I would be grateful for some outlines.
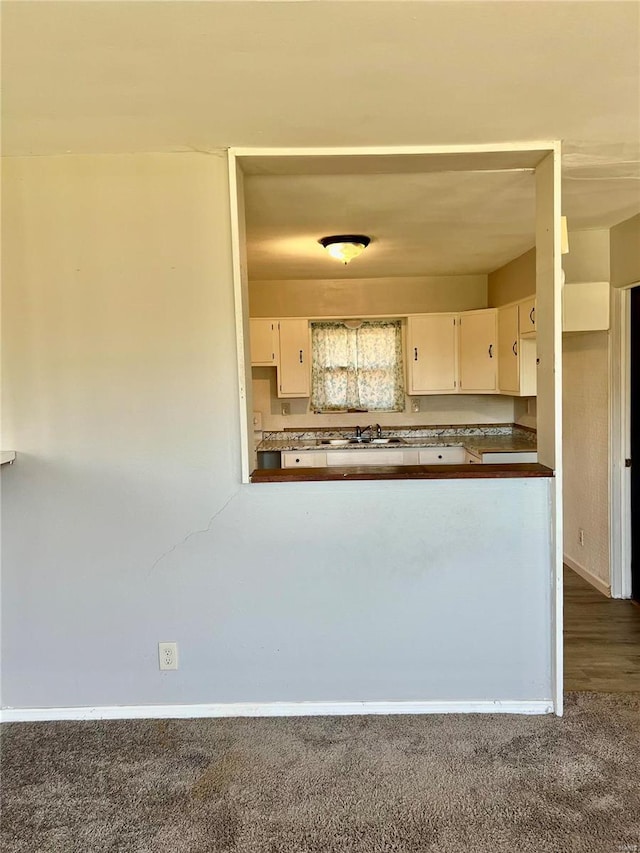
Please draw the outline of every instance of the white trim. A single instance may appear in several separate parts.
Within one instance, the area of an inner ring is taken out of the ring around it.
[[[599,578],[589,570],[577,563],[573,560],[565,555],[564,558],[564,564],[580,576],[605,596],[611,597],[611,588],[606,582]]]
[[[625,459],[630,456],[630,289],[611,288],[611,325],[609,355],[610,365],[610,446],[609,450],[610,494],[610,566],[611,596],[617,598],[631,598],[631,471],[625,467]]]
[[[232,269],[234,292],[236,336],[238,375],[240,441],[241,449],[241,482],[247,484],[250,480],[249,435],[248,400],[251,389],[248,380],[247,363],[244,331],[245,311],[243,296],[242,242],[243,238],[241,234],[240,211],[242,188],[238,186],[238,172],[239,166],[233,153],[228,151],[229,191],[231,230]],[[247,323],[249,312],[246,305]]]
[[[451,144],[421,145],[403,146],[399,145],[371,146],[296,147],[234,147],[230,149],[236,157],[281,157],[310,156],[314,157],[333,156],[360,156],[440,154],[452,154],[499,153],[539,151],[543,153],[558,150],[559,144],[556,139],[513,142]]]
[[[553,713],[554,708],[552,700],[479,700],[475,701],[388,701],[309,702],[231,703],[198,704],[188,705],[162,705],[32,708],[11,708],[0,711],[0,723],[68,720],[117,719],[175,719],[241,717],[272,717],[411,714],[415,715],[434,714],[497,713],[508,714],[537,715]]]

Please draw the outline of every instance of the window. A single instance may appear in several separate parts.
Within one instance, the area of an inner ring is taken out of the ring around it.
[[[373,411],[404,411],[405,406],[402,355],[402,330],[400,321],[344,321],[340,322],[316,322],[311,324],[312,352],[312,379],[311,408],[316,411],[343,411],[351,409]]]

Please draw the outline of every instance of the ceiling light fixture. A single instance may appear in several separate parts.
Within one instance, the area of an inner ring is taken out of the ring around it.
[[[318,242],[323,246],[332,257],[342,262],[346,265],[354,258],[361,254],[370,242],[370,237],[363,235],[336,235],[321,238]]]

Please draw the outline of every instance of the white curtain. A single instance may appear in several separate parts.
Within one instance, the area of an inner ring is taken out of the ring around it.
[[[312,388],[311,407],[317,411],[332,411],[354,409],[372,411],[404,411],[404,391],[402,355],[402,333],[400,321],[367,321],[357,328],[349,328],[340,322],[320,322],[311,324],[312,344]]]

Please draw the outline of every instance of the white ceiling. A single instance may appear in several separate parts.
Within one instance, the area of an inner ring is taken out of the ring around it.
[[[563,139],[563,210],[572,229],[608,227],[640,211],[640,4],[636,0],[580,2],[454,2],[313,0],[309,2],[63,2],[6,2],[2,4],[3,74],[3,150],[6,155],[212,150],[234,146],[342,146],[480,143],[549,139]],[[529,176],[516,173],[506,176],[389,176],[340,178],[309,176],[250,179],[250,259],[259,277],[314,275],[311,252],[317,252],[316,238],[345,227],[373,235],[372,248],[347,268],[349,275],[379,275],[389,267],[392,242],[396,274],[426,273],[449,265],[455,254],[458,272],[478,264],[485,271],[531,245]],[[289,240],[294,248],[284,266],[273,243]],[[305,258],[298,241],[314,237]]]
[[[366,277],[440,275],[488,272],[526,251],[534,244],[535,182],[533,171],[510,172],[460,172],[368,175],[250,176],[245,181],[249,276],[253,279]],[[365,233],[373,240],[365,252],[346,267],[330,257],[318,243],[319,237],[347,233]]]

